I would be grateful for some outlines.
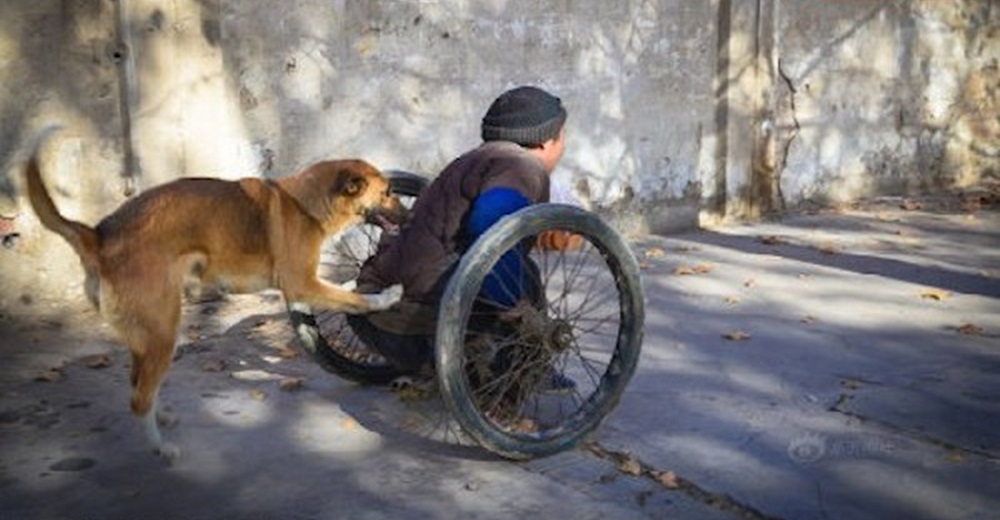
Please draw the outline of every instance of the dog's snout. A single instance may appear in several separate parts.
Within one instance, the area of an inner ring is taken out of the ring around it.
[[[382,210],[385,217],[393,223],[399,225],[405,221],[408,211],[397,196],[392,194],[387,194],[383,199]]]
[[[408,210],[401,202],[397,196],[386,193],[381,198],[378,205],[370,208],[365,213],[365,219],[367,223],[377,225],[386,229],[395,229],[402,225],[408,219]]]

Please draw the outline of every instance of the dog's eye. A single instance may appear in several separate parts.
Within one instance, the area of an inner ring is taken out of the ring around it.
[[[358,195],[363,192],[367,184],[366,180],[360,177],[351,177],[346,179],[338,186],[334,186],[334,191],[346,196],[353,197]]]

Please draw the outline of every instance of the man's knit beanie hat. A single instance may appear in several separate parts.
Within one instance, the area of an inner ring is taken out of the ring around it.
[[[522,86],[504,92],[492,103],[482,121],[482,140],[487,141],[502,140],[524,145],[537,145],[557,137],[567,117],[567,113],[560,99],[539,88],[528,86]]]

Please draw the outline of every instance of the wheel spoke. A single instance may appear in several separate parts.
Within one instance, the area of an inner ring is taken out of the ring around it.
[[[633,339],[642,337],[632,331],[641,326],[642,308],[635,308],[634,291],[640,291],[636,269],[623,274],[623,257],[634,263],[631,252],[618,238],[608,243],[609,234],[595,218],[570,228],[544,227],[576,232],[585,239],[579,248],[572,250],[535,249],[516,266],[502,260],[540,230],[532,226],[543,218],[531,215],[531,207],[516,214],[507,228],[488,231],[473,247],[449,283],[443,304],[438,347],[442,352],[456,352],[461,362],[457,373],[443,365],[444,395],[465,428],[480,442],[494,451],[518,458],[563,449],[594,427],[616,402],[632,373],[639,346]],[[454,342],[449,335],[450,309],[472,308],[457,319],[459,335]],[[470,301],[449,300],[460,285],[468,287]],[[528,275],[535,277],[534,284],[524,282]],[[575,384],[569,387],[566,376]]]

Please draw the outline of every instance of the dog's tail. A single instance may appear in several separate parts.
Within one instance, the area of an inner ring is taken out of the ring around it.
[[[72,247],[79,256],[89,279],[97,276],[99,264],[99,235],[95,229],[84,224],[66,218],[60,214],[42,181],[37,152],[31,156],[26,168],[27,193],[29,200],[41,223],[47,228],[63,237]],[[89,295],[93,301],[95,296]]]

